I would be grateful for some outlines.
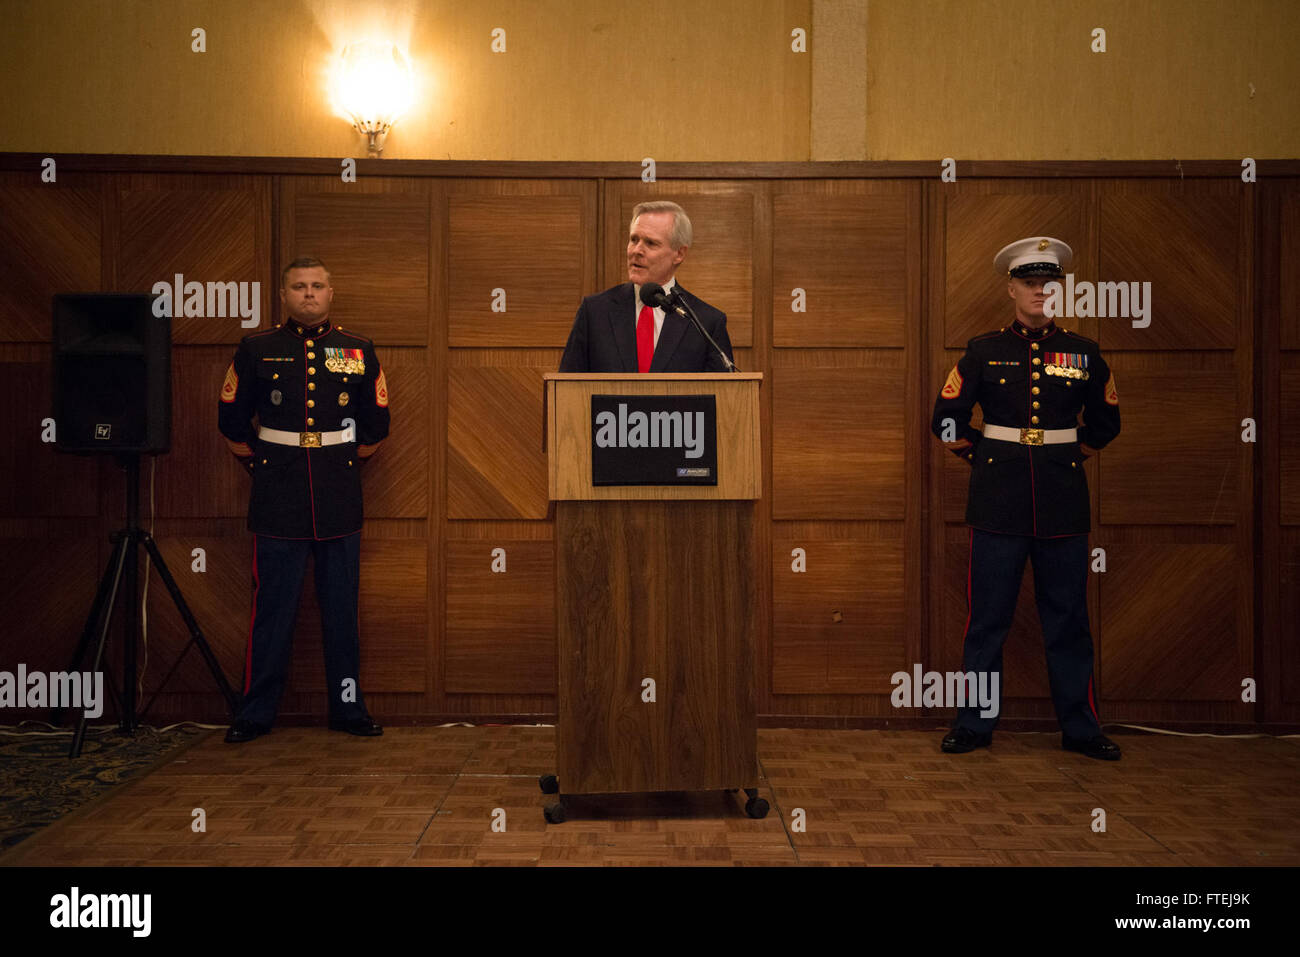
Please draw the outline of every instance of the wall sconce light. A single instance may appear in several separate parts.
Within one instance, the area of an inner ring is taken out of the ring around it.
[[[394,44],[374,41],[362,41],[347,45],[342,52],[336,76],[336,96],[339,106],[350,118],[355,129],[368,137],[370,157],[379,157],[388,131],[410,106],[413,98],[411,71],[406,59]]]

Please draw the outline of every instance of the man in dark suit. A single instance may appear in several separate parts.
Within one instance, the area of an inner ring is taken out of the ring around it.
[[[640,302],[641,286],[654,282],[680,297],[692,308],[711,337],[731,360],[733,351],[727,334],[725,314],[694,296],[675,283],[675,270],[684,260],[692,239],[692,226],[683,208],[669,201],[639,203],[633,212],[627,249],[628,282],[587,297],[581,302],[561,361],[560,372],[726,372],[723,359],[687,318]]]

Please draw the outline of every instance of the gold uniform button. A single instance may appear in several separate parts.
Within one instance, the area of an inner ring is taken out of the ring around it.
[[[1032,342],[1031,345],[1031,349],[1035,351],[1039,350],[1040,347],[1038,342]]]
[[[314,340],[308,339],[305,344],[308,348],[312,348],[314,345]],[[303,330],[299,329],[300,333]]]
[[[352,460],[348,460],[348,465],[350,468],[353,464]]]
[[[310,350],[307,354],[307,358],[310,359],[314,359],[315,357],[315,353],[311,351]]]
[[[1036,371],[1032,373],[1032,379],[1037,380],[1040,378],[1040,373]]]
[[[313,376],[316,372],[316,368],[314,366],[310,366],[308,370],[308,374]]]
[[[1004,384],[1006,383],[1006,379],[1004,378],[1000,378],[999,380],[999,384]]]
[[[273,373],[273,377],[272,375],[273,380],[278,379],[279,377],[279,373],[277,372],[278,373]]]
[[[267,464],[268,460],[264,458],[262,461],[262,464]]]
[[[1040,405],[1039,401],[1034,401],[1031,406],[1035,409],[1039,409]],[[308,405],[311,405],[311,402],[309,401]]]
[[[987,459],[987,463],[989,464],[992,464],[993,460],[991,457]]]
[[[308,408],[314,408],[314,400],[308,399],[306,404]],[[1037,405],[1037,403],[1034,404]]]
[[[1041,359],[1038,357],[1034,357],[1032,361],[1033,365],[1041,365]]]
[[[1077,468],[1077,461],[1072,461],[1071,466]]]
[[[1039,416],[1031,416],[1031,423],[1035,425],[1039,423]],[[309,422],[310,425],[310,419]]]
[[[349,381],[347,376],[343,376],[341,381],[345,383]]]
[[[1032,394],[1036,395],[1040,393],[1040,387],[1035,386],[1031,389]]]
[[[309,382],[307,387],[309,391],[314,390],[315,390],[316,386],[317,385],[313,382]]]
[[[310,417],[306,419],[306,423],[309,427],[310,426],[314,425],[314,419]]]

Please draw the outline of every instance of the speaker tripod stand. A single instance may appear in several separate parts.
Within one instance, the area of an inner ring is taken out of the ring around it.
[[[197,646],[227,704],[232,721],[237,710],[238,701],[210,647],[189,608],[154,539],[139,523],[139,453],[124,453],[117,460],[127,473],[126,503],[127,525],[113,534],[114,551],[104,572],[69,670],[77,672],[94,640],[93,673],[100,670],[116,603],[121,593],[124,604],[123,686],[119,707],[119,730],[124,734],[134,734],[140,718],[171,678],[191,647]],[[139,717],[136,713],[137,680],[136,667],[137,640],[140,633],[138,556],[141,545],[147,551],[185,624],[191,637]],[[72,741],[69,757],[80,756],[88,721],[83,708]],[[55,712],[53,724],[61,724],[61,708]]]

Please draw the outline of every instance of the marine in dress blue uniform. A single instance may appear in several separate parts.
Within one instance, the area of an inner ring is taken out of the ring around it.
[[[1008,277],[1008,292],[1016,305],[1016,319],[1007,327],[972,339],[944,385],[934,407],[932,429],[952,451],[972,466],[966,515],[971,534],[968,586],[969,616],[964,640],[963,669],[975,673],[997,673],[1001,688],[1002,648],[1012,622],[1026,560],[1033,563],[1035,592],[1043,633],[1052,697],[1065,748],[1104,760],[1119,759],[1121,749],[1102,734],[1093,681],[1093,648],[1086,605],[1091,505],[1082,463],[1119,435],[1119,402],[1114,378],[1095,341],[1061,328],[1043,313],[1044,283],[1062,277],[1073,256],[1067,243],[1048,237],[1033,237],[1009,244],[995,256],[995,267]],[[963,707],[941,747],[947,753],[962,753],[990,744],[997,717],[981,717],[979,707]],[[969,425],[975,403],[981,406],[984,423],[982,433]]]
[[[358,615],[360,533],[363,517],[360,469],[389,432],[387,382],[370,340],[332,324],[328,315],[333,293],[327,271],[317,259],[297,259],[285,270],[280,294],[286,321],[273,329],[243,338],[226,373],[219,404],[219,427],[231,450],[252,474],[248,527],[254,534],[254,605],[246,653],[243,704],[225,739],[235,744],[268,732],[275,717],[289,667],[293,631],[308,555],[314,560],[328,686],[330,728],[369,737],[383,732],[366,711],[360,685]]]

